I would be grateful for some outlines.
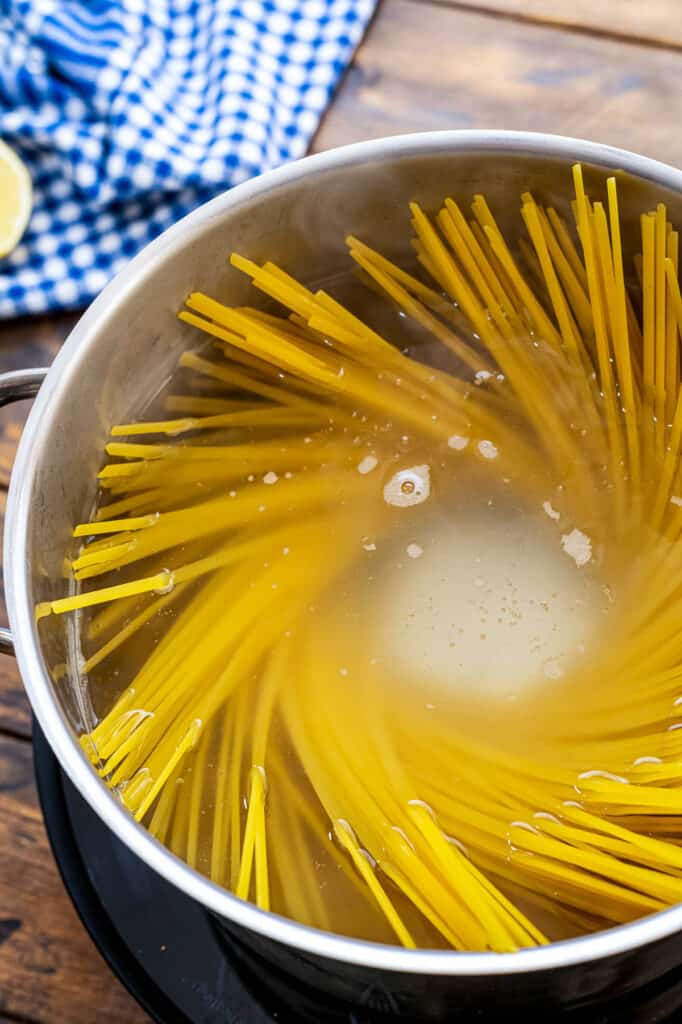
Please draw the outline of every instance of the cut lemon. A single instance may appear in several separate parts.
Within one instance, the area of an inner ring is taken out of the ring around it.
[[[24,233],[32,209],[32,188],[30,175],[24,163],[8,145],[0,140],[0,257],[4,257],[14,249]]]

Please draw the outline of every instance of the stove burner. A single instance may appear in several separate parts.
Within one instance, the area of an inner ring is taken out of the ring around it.
[[[341,1004],[287,977],[233,939],[210,914],[150,869],[111,833],[84,801],[62,771],[37,724],[33,722],[34,760],[39,794],[51,846],[67,890],[87,930],[109,966],[157,1024],[388,1024],[400,1020],[382,992],[360,1009]],[[549,1011],[555,1024],[651,1024],[682,1019],[682,968],[625,999],[589,1010]],[[486,1024],[491,1018],[460,1011],[453,1006],[446,1021],[467,1024]]]

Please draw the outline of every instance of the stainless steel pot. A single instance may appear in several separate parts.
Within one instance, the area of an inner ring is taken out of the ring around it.
[[[354,145],[305,159],[230,190],[185,218],[150,245],[107,287],[78,323],[49,371],[32,371],[0,377],[0,405],[40,388],[21,441],[10,487],[5,524],[4,575],[12,631],[0,634],[3,650],[13,646],[34,711],[63,768],[98,815],[143,861],[214,914],[226,929],[257,956],[326,991],[356,1003],[372,999],[410,1019],[450,1020],[455,1006],[463,1011],[576,1004],[641,985],[682,961],[682,906],[588,937],[507,955],[414,951],[351,940],[316,931],[242,902],[181,862],[140,827],[93,772],[77,741],[85,704],[72,667],[77,648],[72,617],[47,619],[36,628],[34,604],[63,595],[62,561],[73,527],[92,506],[96,472],[109,427],[139,409],[170,373],[181,350],[198,340],[175,316],[187,293],[197,288],[232,302],[245,301],[250,285],[228,267],[227,256],[233,248],[257,260],[271,258],[305,280],[319,280],[339,270],[345,231],[354,231],[386,251],[400,254],[410,233],[406,202],[415,197],[429,207],[448,194],[464,199],[477,191],[484,191],[504,224],[518,224],[519,194],[527,188],[564,209],[570,188],[570,164],[582,161],[590,184],[602,182],[606,171],[623,170],[620,190],[627,235],[637,230],[639,213],[661,199],[669,204],[671,219],[682,225],[682,172],[651,160],[597,144],[544,135],[498,132],[442,132],[392,138]]]

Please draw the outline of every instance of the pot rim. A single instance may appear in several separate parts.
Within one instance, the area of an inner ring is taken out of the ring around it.
[[[598,143],[543,133],[484,130],[411,133],[347,145],[295,161],[238,185],[196,209],[145,247],[106,287],[77,323],[52,365],[34,403],[20,441],[10,485],[5,521],[4,579],[8,611],[21,675],[36,717],[59,762],[86,801],[117,837],[148,865],[190,897],[228,921],[302,952],[368,968],[411,974],[461,977],[523,974],[576,965],[632,951],[682,930],[682,905],[595,934],[511,953],[412,950],[343,937],[310,928],[241,900],[185,864],[150,835],[94,773],[58,703],[41,657],[31,601],[28,565],[28,523],[38,458],[34,448],[44,414],[63,392],[78,384],[78,357],[87,351],[89,337],[108,320],[163,253],[191,242],[212,220],[276,187],[299,182],[324,171],[385,158],[407,158],[426,153],[509,152],[548,156],[622,170],[682,194],[682,171],[652,159]]]

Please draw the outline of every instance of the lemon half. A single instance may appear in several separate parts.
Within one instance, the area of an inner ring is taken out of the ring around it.
[[[32,205],[32,188],[30,175],[24,163],[8,145],[0,140],[0,257],[4,257],[14,249],[22,237],[30,216]]]

